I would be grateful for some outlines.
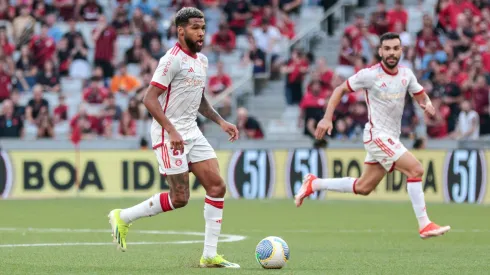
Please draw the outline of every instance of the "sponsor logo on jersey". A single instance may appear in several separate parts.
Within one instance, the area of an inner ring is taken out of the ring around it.
[[[185,85],[187,86],[191,86],[200,87],[204,85],[204,81],[200,79],[195,79],[187,77],[184,80]]]
[[[162,76],[166,76],[166,75],[168,72],[173,60],[173,57],[171,56],[169,56],[169,58],[167,62],[166,61]]]

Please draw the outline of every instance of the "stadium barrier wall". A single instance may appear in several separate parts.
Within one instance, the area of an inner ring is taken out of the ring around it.
[[[160,176],[155,155],[152,151],[118,150],[96,150],[82,151],[80,155],[80,168],[77,174],[75,151],[29,151],[11,150],[1,152],[0,165],[0,192],[5,199],[26,199],[82,197],[100,198],[135,197],[147,197],[155,193],[169,188],[164,177]],[[221,169],[221,174],[228,186],[227,197],[249,199],[292,198],[295,191],[300,187],[303,176],[308,172],[324,177],[359,177],[362,171],[365,154],[365,150],[355,149],[330,149],[326,150],[306,149],[276,150],[254,149],[246,150],[218,150],[217,154]],[[422,150],[413,152],[422,163],[425,170],[423,181],[426,200],[430,202],[481,203],[490,203],[490,193],[486,189],[489,167],[490,151],[474,149],[456,149],[454,150]],[[372,194],[366,197],[331,192],[313,194],[312,199],[353,199],[376,200],[396,200],[405,201],[409,199],[406,189],[406,177],[396,171],[387,175]],[[205,193],[197,179],[190,174],[191,198],[203,197]]]

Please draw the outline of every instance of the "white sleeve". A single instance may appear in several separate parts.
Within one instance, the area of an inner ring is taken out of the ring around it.
[[[159,88],[165,91],[169,86],[173,79],[177,74],[180,70],[180,60],[177,56],[167,53],[161,58],[157,67],[154,73],[150,84]]]
[[[375,71],[368,68],[366,68],[361,70],[354,75],[348,78],[347,81],[347,85],[349,89],[351,92],[355,92],[364,89],[370,89],[373,84],[374,79],[372,75]]]
[[[424,90],[423,86],[419,84],[417,79],[416,77],[410,69],[410,77],[408,85],[408,91],[411,96],[417,95],[423,92]]]

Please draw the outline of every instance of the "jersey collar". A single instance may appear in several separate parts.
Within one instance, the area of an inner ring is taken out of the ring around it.
[[[399,70],[398,71],[398,67],[395,73],[389,72],[387,68],[383,65],[383,62],[381,62],[379,63],[385,73],[389,75],[395,76],[397,75]]]
[[[197,54],[194,53],[194,54],[187,50],[183,49],[179,42],[178,43],[177,41],[176,46],[186,54],[191,57],[195,59],[197,59]]]

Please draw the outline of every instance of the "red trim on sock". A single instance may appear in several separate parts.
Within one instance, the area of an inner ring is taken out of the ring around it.
[[[422,182],[422,179],[420,178],[409,178],[408,177],[407,182],[410,183]]]
[[[206,203],[213,206],[214,207],[218,208],[219,209],[223,209],[224,203],[224,201],[216,201],[206,198],[205,199],[205,203]]]
[[[358,180],[358,178],[356,178],[354,182],[352,187],[353,193],[357,195],[356,189],[355,186]]]
[[[163,192],[165,193],[160,193],[160,204],[163,212],[171,211],[173,210],[170,204],[169,197],[169,196],[168,192]]]

